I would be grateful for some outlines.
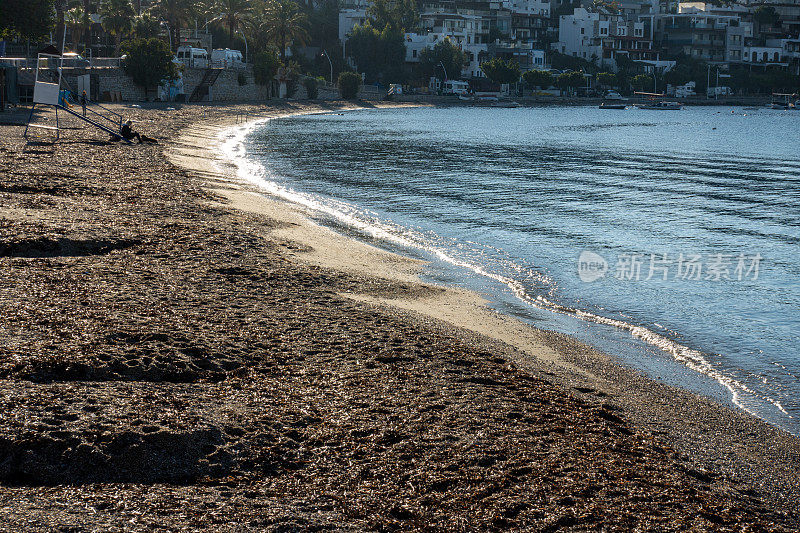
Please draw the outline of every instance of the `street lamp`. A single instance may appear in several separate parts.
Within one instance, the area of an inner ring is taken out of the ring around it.
[[[236,29],[238,30],[235,31],[242,35],[243,39],[244,39],[245,49],[245,63],[247,63],[248,57],[248,46],[245,34],[240,30]]]
[[[333,84],[333,69],[331,60],[325,49],[323,49],[322,55],[323,55],[328,59],[330,66],[330,82],[332,86]]]
[[[440,61],[439,64],[442,68],[445,76],[445,81],[449,80],[448,79],[448,77],[446,69],[442,61]]]
[[[169,26],[167,22],[163,20],[160,21],[160,26],[164,27],[168,30],[168,35],[170,50],[172,50],[172,46],[171,31]]]

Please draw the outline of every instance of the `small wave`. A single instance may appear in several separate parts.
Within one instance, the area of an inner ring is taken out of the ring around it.
[[[481,264],[457,257],[436,244],[434,240],[417,231],[383,220],[375,214],[357,208],[344,202],[329,198],[322,198],[292,190],[273,181],[263,165],[247,157],[244,142],[245,137],[255,129],[267,123],[271,119],[262,119],[243,126],[232,127],[220,134],[222,153],[236,166],[238,177],[259,187],[265,192],[300,206],[314,213],[324,215],[367,236],[407,248],[421,249],[442,261],[499,283],[508,288],[517,299],[536,308],[566,315],[627,331],[634,337],[662,351],[692,370],[713,379],[730,392],[732,404],[755,416],[760,416],[756,410],[747,405],[753,400],[769,403],[789,418],[793,418],[779,402],[718,371],[699,351],[683,345],[646,327],[563,305],[541,295],[532,295],[520,280],[493,272]],[[541,273],[516,265],[516,269],[530,278],[536,279],[541,286],[553,285],[552,281]],[[464,243],[455,243],[454,248],[459,249]],[[776,361],[775,365],[785,368]]]

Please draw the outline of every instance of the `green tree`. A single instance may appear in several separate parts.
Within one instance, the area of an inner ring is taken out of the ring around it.
[[[648,90],[652,89],[654,85],[653,77],[645,74],[640,74],[635,76],[631,80],[631,84],[635,91],[644,92],[648,92]]]
[[[517,83],[520,78],[520,68],[518,62],[511,60],[505,60],[496,57],[479,65],[481,69],[488,79],[499,84],[508,84]]]
[[[322,0],[317,3],[317,8],[312,11],[309,15],[310,39],[311,44],[322,47],[331,48],[341,48],[340,44],[337,47],[338,39],[339,9],[337,0]],[[331,53],[332,49],[327,51]]]
[[[172,62],[173,54],[168,44],[157,38],[137,39],[125,42],[122,48],[127,56],[124,62],[123,67],[127,74],[131,76],[134,82],[147,90],[157,87],[163,79],[174,79],[177,74],[176,65]]]
[[[575,89],[585,85],[585,79],[582,72],[567,72],[559,75],[556,79],[556,84],[562,92],[567,92],[571,94]]]
[[[338,78],[337,84],[341,99],[352,99],[356,98],[361,82],[361,76],[353,72],[341,72]]]
[[[61,47],[63,42],[65,27],[65,17],[68,6],[68,0],[53,0],[53,5],[56,15],[55,39],[57,49]]]
[[[607,72],[601,72],[596,75],[597,83],[601,86],[607,88],[612,88],[615,84],[618,78],[614,74]]]
[[[427,78],[432,76],[436,76],[443,80],[447,78],[454,79],[459,79],[463,68],[468,62],[466,54],[462,51],[448,39],[446,39],[436,44],[433,48],[425,48],[420,54],[419,68],[422,75]],[[441,66],[443,66],[446,73],[442,70]]]
[[[393,30],[387,24],[381,32],[368,23],[363,26],[356,26],[351,33],[347,41],[347,50],[355,62],[359,71],[364,73],[367,81],[372,82],[388,78],[396,79],[405,60],[405,48],[403,34]]]
[[[160,21],[148,13],[144,13],[135,18],[133,24],[133,32],[137,38],[149,39],[158,36],[160,32]]]
[[[100,13],[102,20],[102,25],[104,30],[115,37],[115,54],[118,54],[122,37],[131,32],[133,25],[133,21],[135,12],[131,4],[130,0],[108,0],[101,8]]]
[[[288,44],[292,42],[303,44],[309,39],[308,26],[308,18],[297,3],[291,0],[270,0],[264,5],[263,24],[262,29],[265,33],[266,40],[277,44],[282,64],[285,63],[286,56],[285,51]]]
[[[523,78],[526,84],[532,89],[535,87],[539,87],[541,89],[545,89],[549,87],[553,84],[553,77],[550,72],[542,70],[531,70],[523,73]]]
[[[77,5],[65,13],[65,22],[71,33],[73,42],[73,51],[77,52],[80,41],[85,35],[85,31],[89,26],[89,21],[83,9],[82,5]]]
[[[397,32],[411,31],[419,25],[419,12],[415,0],[371,0],[366,12],[369,21],[372,26],[376,28],[384,28],[388,25],[392,31]]]
[[[0,38],[11,39],[11,38],[28,39],[36,41],[48,35],[54,25],[54,7],[53,0],[0,0]]]
[[[778,26],[780,20],[780,16],[773,6],[765,6],[761,5],[755,11],[753,17],[756,22],[763,26],[770,27]]]
[[[256,53],[253,60],[253,72],[256,83],[263,86],[267,86],[274,78],[280,65],[280,62],[274,49],[265,49]]]
[[[223,22],[228,29],[229,33],[229,40],[233,41],[235,31],[241,26],[243,22],[249,15],[252,9],[250,0],[215,0],[211,5],[211,13],[215,15],[209,22]]]

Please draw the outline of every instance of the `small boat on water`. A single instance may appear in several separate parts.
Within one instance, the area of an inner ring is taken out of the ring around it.
[[[606,109],[623,110],[627,108],[626,104],[616,103],[603,102],[599,105],[599,109]]]
[[[491,107],[506,108],[515,108],[522,107],[522,105],[515,101],[496,101],[491,103]]]
[[[772,101],[768,108],[773,109],[782,110],[786,110],[798,107],[797,106],[798,102],[794,101],[797,97],[797,94],[773,93],[772,96]]]
[[[641,109],[650,110],[678,110],[682,109],[683,105],[678,102],[674,102],[663,101],[657,102],[644,104],[640,104],[637,106]]]

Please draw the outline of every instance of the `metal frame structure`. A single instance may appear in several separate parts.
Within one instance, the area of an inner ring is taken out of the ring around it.
[[[130,144],[130,140],[121,136],[119,132],[122,122],[122,115],[97,104],[101,108],[117,117],[118,121],[88,108],[91,112],[112,123],[117,127],[117,132],[99,122],[86,117],[70,109],[66,104],[65,100],[62,105],[61,87],[63,72],[63,65],[64,55],[45,52],[39,52],[37,56],[33,101],[24,133],[24,138],[28,139],[29,128],[37,128],[55,131],[55,140],[59,140],[60,136],[59,110],[64,111],[82,120],[120,140]],[[37,104],[44,106],[51,106],[55,109],[56,125],[52,126],[32,123],[35,109]],[[48,61],[58,61],[58,82],[41,81],[39,77],[40,73],[40,66],[43,60]]]

